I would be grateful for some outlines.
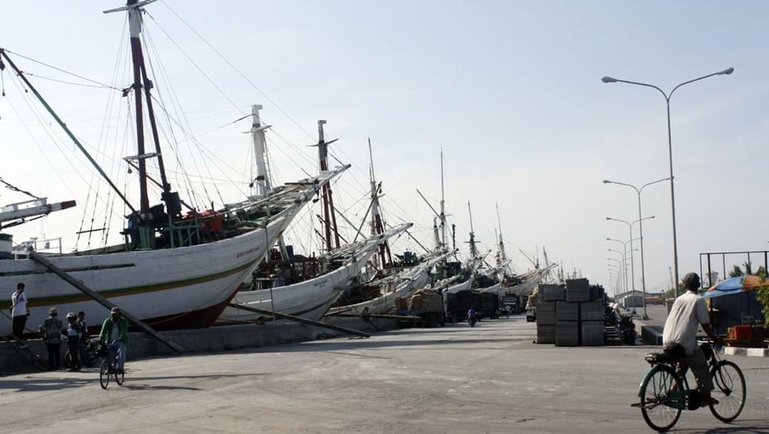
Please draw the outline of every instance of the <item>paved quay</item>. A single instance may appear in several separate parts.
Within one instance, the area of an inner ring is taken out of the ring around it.
[[[96,433],[114,431],[135,433],[242,432],[288,433],[529,433],[633,433],[650,432],[639,411],[629,405],[637,400],[637,388],[648,367],[642,356],[653,347],[560,347],[533,344],[535,325],[519,317],[482,322],[475,329],[463,324],[445,328],[396,330],[375,335],[368,339],[336,339],[213,354],[136,360],[129,363],[124,387],[111,383],[106,391],[98,386],[98,371],[38,373],[0,378],[0,433],[58,432]],[[769,363],[766,358],[727,357],[742,366],[748,383],[747,403],[741,416],[730,426],[717,421],[707,409],[683,413],[675,431],[685,433],[769,432]]]

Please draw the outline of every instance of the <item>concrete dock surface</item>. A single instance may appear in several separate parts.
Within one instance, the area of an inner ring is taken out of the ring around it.
[[[642,356],[658,348],[638,346],[612,347],[558,347],[534,344],[535,324],[520,316],[484,322],[471,329],[466,323],[444,328],[394,330],[363,339],[342,338],[221,353],[129,361],[124,387],[111,382],[107,390],[100,389],[97,369],[74,373],[64,371],[27,374],[0,378],[0,432],[17,433],[190,432],[233,433],[248,432],[281,433],[618,433],[651,432],[642,419],[640,410],[629,405],[638,401],[637,388],[649,368]],[[769,433],[769,361],[763,358],[727,357],[742,367],[748,384],[747,402],[741,416],[732,424],[721,423],[706,409],[684,411],[674,431],[685,433]]]

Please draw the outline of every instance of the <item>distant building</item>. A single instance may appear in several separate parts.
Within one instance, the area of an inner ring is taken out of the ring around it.
[[[616,300],[619,304],[625,308],[638,308],[643,307],[643,291],[630,291],[622,293],[616,295]]]

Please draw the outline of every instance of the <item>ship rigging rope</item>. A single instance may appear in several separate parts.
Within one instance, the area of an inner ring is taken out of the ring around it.
[[[142,36],[146,47],[153,52],[154,56],[145,56],[149,64],[149,69],[153,76],[161,78],[164,82],[169,91],[170,104],[180,113],[183,120],[189,126],[189,122],[183,113],[182,106],[173,88],[173,83],[168,76],[161,57],[157,53],[152,36],[150,31],[145,27],[144,31]],[[168,130],[163,130],[164,138],[174,152],[177,163],[185,174],[183,159],[174,132],[173,123],[176,123],[185,132],[185,128],[172,117],[166,107],[164,100],[164,93],[158,89],[156,92],[157,96],[153,96],[153,100],[157,103],[164,112]],[[184,177],[187,184],[187,192],[190,196],[195,204],[200,208],[204,209],[208,206],[201,206],[202,204],[198,198],[190,178]],[[201,183],[205,197],[204,203],[211,203],[211,196],[207,188],[205,183]],[[191,153],[192,162],[198,173],[201,173],[199,165],[195,154]],[[157,59],[157,64],[158,68],[156,73],[153,59]]]
[[[227,172],[236,173],[240,173],[215,153],[204,146],[177,120],[170,116],[169,112],[160,100],[154,97],[153,96],[153,101],[155,101],[160,109],[167,115],[168,119],[179,127],[189,138],[180,142],[175,142],[176,146],[174,147],[175,153],[178,153],[178,144],[188,142],[195,146],[201,153],[201,155],[207,156],[212,161],[216,160],[230,170],[221,170],[224,175],[224,180],[237,187],[241,184],[226,176]],[[222,180],[222,179],[214,177],[209,170],[207,170],[209,175],[207,179],[199,175],[199,179],[206,179],[210,181],[218,180]],[[238,187],[238,189],[242,194],[247,196],[247,192]],[[188,179],[192,176],[184,172]],[[215,185],[218,185],[214,182],[211,182]],[[220,126],[215,129],[221,128]]]
[[[199,33],[185,20],[169,6],[165,3],[163,3],[171,12],[175,16],[216,54],[250,85],[256,90],[269,102],[289,120],[310,138],[315,138],[308,132],[295,120],[273,100],[260,88],[256,85],[218,50]],[[183,52],[177,43],[158,25],[163,32],[183,53],[193,64],[196,68],[208,78],[191,58],[190,56]],[[340,164],[344,164],[331,152],[331,156]],[[148,13],[151,19],[157,24],[157,20],[153,16]],[[218,90],[224,95],[222,91],[217,87]],[[228,97],[227,99],[235,105]],[[356,179],[359,184],[360,187],[360,181]]]
[[[260,93],[283,114],[302,131],[312,138],[312,136],[305,130],[290,116],[257,86],[226,58],[211,44],[204,38],[187,22],[165,3],[163,4],[187,27],[210,48],[224,61],[230,66],[245,80]],[[166,36],[195,67],[233,106],[237,108],[237,106],[210,78],[198,65],[162,27],[152,15],[148,13],[147,14],[155,23],[158,27]],[[331,156],[340,164],[344,164],[331,151]],[[357,178],[354,180],[358,183],[358,187],[364,190],[363,186]],[[345,184],[350,181],[344,180]]]
[[[146,13],[155,23],[158,27],[165,35],[193,65],[219,92],[222,96],[230,102],[234,108],[244,115],[241,119],[249,117],[239,108],[235,102],[226,95],[223,90],[216,85],[213,81],[192,58],[192,56],[188,55],[174,39],[161,27],[157,21],[151,14]],[[290,120],[304,132],[309,135],[306,131],[273,101],[260,89],[251,82],[230,62],[225,58],[209,43],[199,34],[185,21],[177,14],[172,9],[171,12],[175,15],[202,40],[227,63],[240,75]],[[303,170],[300,165],[291,160],[295,164]]]
[[[10,190],[25,194],[26,195],[31,197],[34,199],[41,199],[41,198],[25,190],[23,190],[11,184],[6,181],[1,177],[0,178],[0,183],[1,183],[5,184],[6,188]]]
[[[169,40],[192,64],[217,90],[224,98],[228,100],[233,107],[241,111],[241,114],[246,115],[238,106],[202,69],[184,49],[177,43],[175,39],[171,37],[150,13],[145,10],[145,14],[150,17],[160,30]],[[147,39],[146,32],[146,25],[145,28],[145,40]]]
[[[54,66],[35,59],[10,50],[6,48],[4,51],[38,64],[80,79],[94,84],[88,87],[95,87],[106,88],[116,90],[122,90],[120,89],[74,73]],[[67,84],[73,84],[77,85],[86,86],[86,85],[70,82]],[[35,77],[42,78],[57,81],[57,80],[44,77],[40,76]],[[34,74],[27,72],[21,71],[26,74],[31,76]],[[64,83],[68,83],[63,81],[62,81]]]
[[[78,83],[73,82],[64,80],[57,79],[29,72],[30,71],[22,71],[26,75],[30,77],[34,77],[38,79],[46,80],[54,82],[76,86],[94,88],[114,90],[121,90],[116,88],[100,85],[94,85]]]
[[[122,107],[121,100],[129,98],[123,98],[122,93],[114,94],[108,99],[102,116],[103,120],[100,130],[98,141],[100,150],[106,150],[110,143],[123,143],[118,155],[126,155],[127,140],[117,141],[118,125],[113,128],[110,119],[121,119]],[[106,247],[109,243],[110,230],[112,226],[109,217],[115,215],[115,203],[120,197],[109,187],[106,200],[108,205],[103,215],[101,238],[101,245]],[[126,63],[121,60],[127,55],[126,44],[118,43],[119,49],[114,63],[111,84],[116,87],[120,78],[125,76]],[[110,175],[111,179],[120,179],[121,173],[124,169],[123,161],[112,158]],[[124,24],[118,41],[124,41],[127,30],[127,19]],[[124,210],[127,206],[123,204],[124,211],[120,216],[119,223],[121,230],[125,223],[124,216],[129,214]],[[127,191],[128,176],[122,175],[124,184],[123,191]],[[110,131],[115,131],[115,140],[110,140]],[[109,116],[114,112],[116,116]],[[121,71],[120,65],[124,66]]]
[[[295,120],[274,101],[260,88],[257,86],[242,72],[218,50],[199,33],[185,20],[168,5],[166,1],[161,3],[170,10],[173,15],[175,16],[216,54],[221,59],[226,63],[251,86],[256,90],[269,102],[299,129],[312,139],[316,139],[308,132]]]
[[[92,187],[83,174],[82,165],[75,165],[71,159],[69,153],[64,151],[61,145],[64,141],[53,132],[49,121],[45,121],[39,109],[37,104],[31,103],[29,94],[26,89],[17,77],[13,76],[12,82],[28,107],[29,111],[36,119],[38,124],[48,137],[49,141],[54,144],[66,163],[74,169],[74,173],[80,178],[87,187],[90,195]],[[69,186],[70,184],[57,169],[61,164],[54,164],[49,156],[50,152],[46,151],[36,137],[30,130],[27,122],[21,122],[22,125],[30,138],[48,164],[51,171],[60,181],[59,185],[64,187],[72,197],[76,196]],[[9,98],[8,103],[18,118],[23,119],[19,111]],[[93,169],[88,166],[87,170],[93,174]]]
[[[256,85],[218,50],[167,4],[164,2],[162,3],[188,28],[215,53],[236,72],[250,85],[262,95],[265,99],[276,107],[281,113],[310,138],[315,138],[307,131],[260,88]],[[188,56],[158,23],[158,26],[161,30],[171,41],[210,82],[212,80],[202,71],[189,55]],[[227,100],[237,107],[232,100],[225,95],[218,86],[214,85]],[[334,152],[330,152],[333,158],[341,163],[341,161],[336,156]],[[146,14],[157,24],[157,20],[150,14]],[[357,178],[356,178],[359,188],[363,186]],[[362,174],[363,172],[356,167],[356,170]],[[402,207],[395,205],[402,211]],[[290,144],[286,139],[285,142]],[[305,155],[301,152],[300,155]]]
[[[70,166],[75,167],[70,160],[67,154],[62,151],[59,138],[55,136],[49,128],[49,122],[44,121],[35,104],[29,101],[29,96],[25,87],[20,82],[18,78],[12,81],[24,101],[42,129],[47,134],[49,139],[53,142],[59,151]],[[21,122],[22,125],[40,152],[43,157],[48,163],[51,169],[64,187],[73,197],[75,196],[62,175],[56,169],[58,165],[54,164],[49,157],[49,152],[46,152],[30,130],[27,122]],[[12,109],[19,119],[23,119],[21,115],[14,104],[8,99],[9,104]],[[77,175],[85,182],[87,182],[80,172],[76,171]]]
[[[105,106],[97,140],[96,153],[103,155],[102,169],[107,173],[110,179],[118,179],[118,164],[115,158],[107,155],[108,133],[112,110],[116,97],[120,97],[122,93],[112,93]],[[97,204],[101,195],[102,183],[96,179],[96,174],[92,172],[90,185],[96,185],[96,191],[90,189],[84,206],[75,247],[79,249],[81,233],[87,219],[90,225],[86,238],[86,249],[90,251],[95,230],[94,222],[97,218]],[[106,205],[102,224],[99,238],[101,246],[106,246],[108,242],[110,213],[114,210],[114,199],[111,188],[107,188],[107,193],[104,199]],[[124,51],[123,44],[118,44],[120,48],[114,63],[110,88],[119,89],[116,85],[119,75],[118,71]],[[93,191],[94,197],[90,219],[88,217],[90,197]],[[126,23],[124,21],[121,37],[122,41],[126,32]],[[106,167],[104,160],[111,161],[110,168]],[[120,223],[124,223],[121,218]]]

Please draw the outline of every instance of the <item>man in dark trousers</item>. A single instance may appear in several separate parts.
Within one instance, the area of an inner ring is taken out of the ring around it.
[[[28,300],[26,295],[24,292],[25,284],[21,282],[17,284],[17,288],[11,298],[12,305],[11,309],[12,323],[12,333],[15,339],[20,340],[24,331],[29,315],[29,311],[27,306]]]
[[[70,371],[79,371],[81,368],[81,362],[80,353],[82,330],[80,324],[77,320],[77,316],[73,311],[66,314],[67,322],[67,340],[70,357]]]
[[[691,368],[696,379],[701,398],[701,405],[716,404],[719,402],[710,396],[713,386],[704,354],[697,343],[697,334],[699,325],[714,342],[721,343],[721,339],[714,336],[710,324],[710,320],[705,300],[699,296],[697,292],[700,285],[700,277],[695,273],[688,273],[682,281],[687,291],[676,299],[666,320],[663,332],[663,345],[666,350],[674,350],[678,346],[683,349],[684,356],[682,362],[684,369]]]
[[[61,347],[62,337],[66,332],[63,327],[62,321],[58,317],[58,312],[57,308],[53,307],[49,309],[49,318],[47,318],[39,328],[40,332],[44,339],[48,353],[49,369],[52,370],[58,370],[60,367],[61,353]]]
[[[123,372],[127,355],[128,333],[129,323],[127,319],[123,317],[119,307],[113,306],[110,312],[110,316],[106,318],[102,325],[99,340],[103,343],[107,344],[117,355],[117,367],[118,372]]]

